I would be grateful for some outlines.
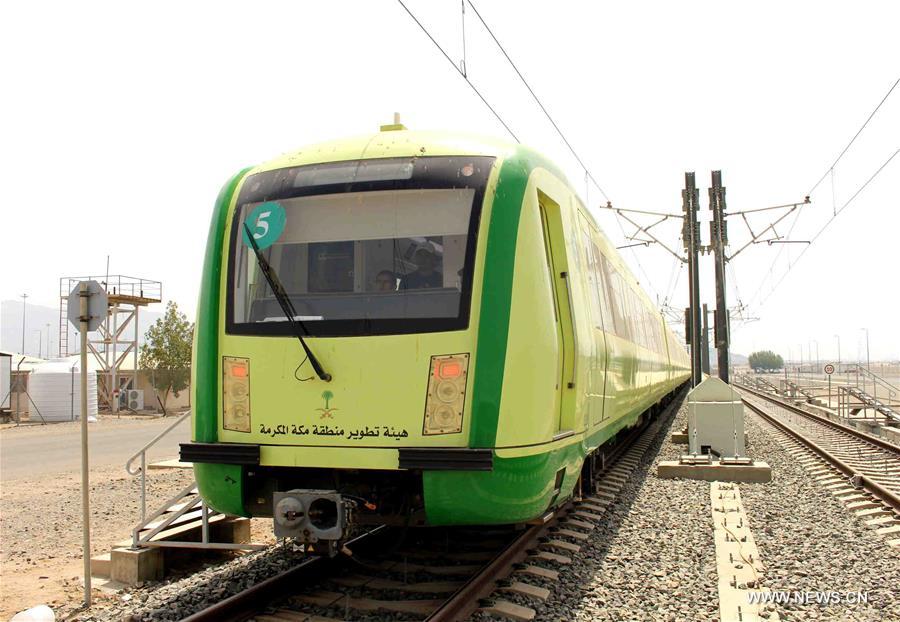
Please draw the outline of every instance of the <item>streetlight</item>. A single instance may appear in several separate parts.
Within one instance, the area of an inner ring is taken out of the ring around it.
[[[45,324],[47,331],[47,344],[48,342],[47,351],[47,357],[49,360],[50,356],[51,347],[50,332],[50,323],[45,323]]]
[[[815,347],[816,353],[816,373],[818,373],[819,365],[820,365],[819,352],[819,345],[817,340],[814,339],[810,341],[815,344],[816,348]],[[812,350],[810,347],[810,359]]]
[[[859,329],[865,331],[866,335],[866,343],[867,365],[867,371],[871,372],[870,367],[870,362],[869,339],[869,331],[867,327]]]
[[[26,300],[28,296],[25,292],[20,296],[23,300],[23,307],[22,330],[22,356],[25,357],[25,328],[26,306]]]
[[[39,330],[33,330],[33,333],[37,333],[39,337],[39,339],[38,358],[42,358],[42,354],[43,348],[42,343],[43,331]]]
[[[837,361],[838,371],[840,368],[841,359],[840,336],[837,334],[833,334],[834,338],[836,338],[837,342]]]

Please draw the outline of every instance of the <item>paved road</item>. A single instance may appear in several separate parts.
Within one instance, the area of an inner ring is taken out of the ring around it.
[[[0,432],[0,479],[4,482],[28,477],[67,472],[79,472],[81,463],[80,446],[80,428],[78,424],[64,423],[26,429],[8,429]],[[124,466],[126,460],[141,447],[174,422],[174,418],[145,421],[139,420],[108,420],[89,425],[89,454],[91,467]],[[190,441],[190,421],[186,420],[156,444],[148,453],[148,461],[178,457],[178,443]]]

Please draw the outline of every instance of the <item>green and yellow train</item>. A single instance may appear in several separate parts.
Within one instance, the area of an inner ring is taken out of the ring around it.
[[[192,461],[201,494],[212,508],[237,516],[274,516],[276,532],[332,551],[354,524],[456,525],[521,523],[540,516],[567,499],[618,435],[658,409],[689,377],[689,357],[560,171],[545,157],[519,145],[451,133],[413,132],[394,124],[373,135],[315,145],[237,174],[225,185],[216,201],[206,250],[195,333],[193,372],[193,442],[182,445],[182,459]]]

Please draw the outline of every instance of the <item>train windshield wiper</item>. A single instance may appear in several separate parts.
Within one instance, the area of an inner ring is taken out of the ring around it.
[[[261,270],[295,335],[298,339],[316,374],[322,380],[328,383],[332,379],[331,375],[325,372],[318,360],[305,342],[302,333],[310,334],[301,320],[297,320],[297,314],[276,273],[262,254],[246,222],[243,225],[251,246]]]

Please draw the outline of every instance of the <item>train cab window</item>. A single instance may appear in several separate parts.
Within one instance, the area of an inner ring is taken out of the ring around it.
[[[238,223],[245,223],[267,243],[261,251],[284,287],[298,316],[311,335],[353,335],[428,332],[466,328],[468,321],[478,216],[492,157],[435,157],[384,160],[383,172],[376,179],[355,177],[354,163],[337,163],[333,172],[325,165],[297,168],[293,176],[281,170],[251,176],[244,185],[233,221],[229,270],[228,332],[240,334],[290,334],[285,316],[243,235],[239,236]],[[276,212],[277,234],[266,240],[270,226],[260,224],[259,213]]]
[[[307,274],[308,292],[348,292],[353,291],[354,281],[354,242],[333,242],[310,243],[308,249]],[[291,245],[295,250],[298,245]]]

